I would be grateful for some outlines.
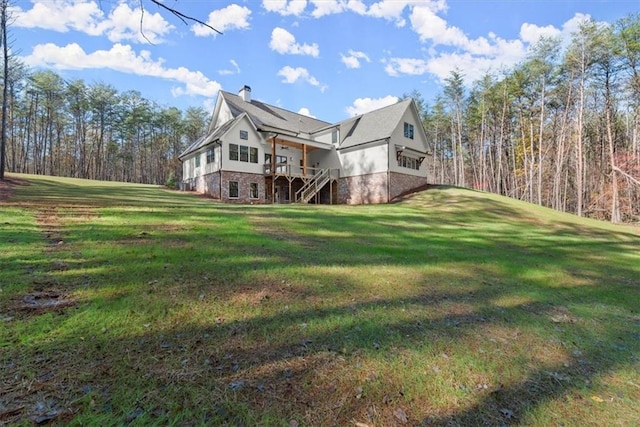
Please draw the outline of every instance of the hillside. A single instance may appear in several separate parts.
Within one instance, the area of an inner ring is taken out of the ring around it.
[[[604,419],[619,425],[633,425],[640,417],[640,230],[584,219],[494,195],[456,188],[432,188],[395,204],[371,206],[233,206],[152,186],[11,174],[16,183],[0,203],[0,424],[109,425],[127,424],[248,425],[599,425]]]

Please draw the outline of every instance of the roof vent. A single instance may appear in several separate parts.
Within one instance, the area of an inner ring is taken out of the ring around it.
[[[246,102],[251,102],[251,89],[248,85],[244,85],[240,90],[239,92],[239,96]]]

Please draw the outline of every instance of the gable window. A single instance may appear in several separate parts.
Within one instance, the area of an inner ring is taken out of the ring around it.
[[[336,144],[338,139],[338,133],[337,129],[334,129],[331,134],[331,140],[332,144]]]
[[[229,181],[229,198],[238,198],[239,196],[239,186],[237,181]]]
[[[250,147],[249,157],[249,161],[252,163],[258,163],[258,149],[254,147]]]
[[[198,153],[195,158],[195,166],[196,168],[200,167],[200,153]]]
[[[248,140],[248,131],[244,130],[240,130],[239,134],[240,138],[240,139],[244,140]]]
[[[215,160],[215,149],[213,148],[209,148],[207,151],[207,163],[213,163]]]
[[[229,144],[229,159],[231,160],[235,160],[237,161],[239,156],[238,151],[239,153],[239,146],[236,144]]]
[[[258,183],[250,183],[250,198],[255,199],[259,198],[258,197]]]
[[[404,137],[411,139],[414,139],[414,125],[406,122],[404,124]]]

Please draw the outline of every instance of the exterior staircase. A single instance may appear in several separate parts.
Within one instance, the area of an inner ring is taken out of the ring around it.
[[[330,169],[320,169],[304,186],[297,191],[295,195],[295,199],[297,203],[307,203],[330,181],[331,177]]]

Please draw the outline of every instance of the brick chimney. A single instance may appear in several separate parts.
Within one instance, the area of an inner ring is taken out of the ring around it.
[[[249,86],[245,85],[240,89],[240,90],[238,94],[245,102],[251,102],[251,89]]]

